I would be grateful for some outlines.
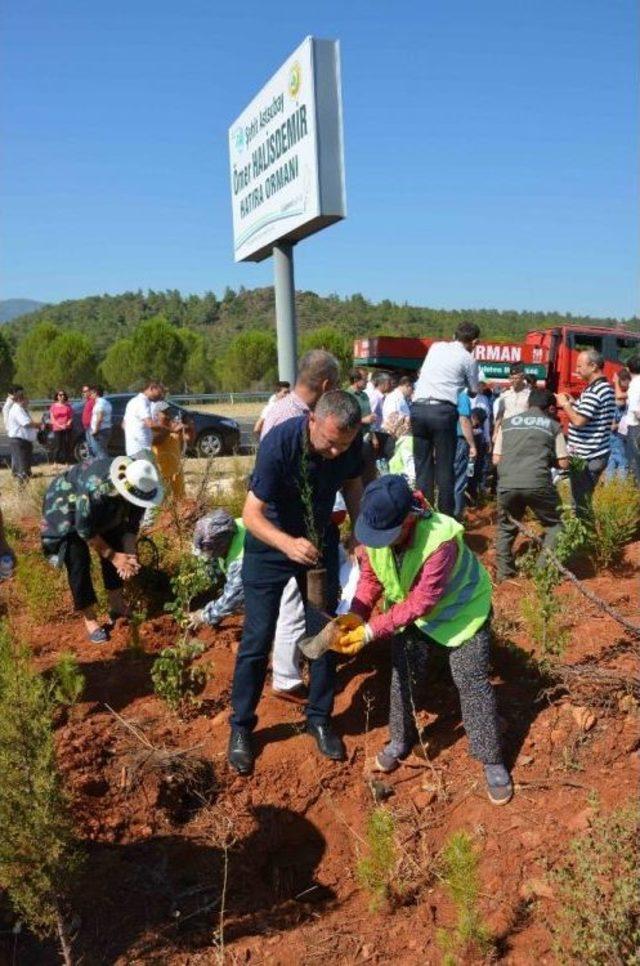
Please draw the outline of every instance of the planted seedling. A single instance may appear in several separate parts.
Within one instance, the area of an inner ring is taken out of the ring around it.
[[[51,696],[57,704],[70,707],[74,706],[83,693],[85,685],[85,678],[80,669],[75,656],[70,652],[64,652],[59,657],[56,663],[51,670]]]
[[[154,662],[151,673],[155,693],[162,698],[171,710],[182,715],[187,713],[198,706],[198,696],[205,688],[209,674],[208,666],[194,665],[194,660],[204,652],[204,644],[198,641],[184,641],[174,646],[164,648]]]
[[[194,665],[194,660],[203,653],[205,648],[202,642],[189,640],[190,608],[192,599],[208,588],[210,580],[206,564],[203,560],[190,555],[182,559],[179,571],[170,581],[174,599],[165,606],[165,610],[173,615],[180,629],[177,645],[164,648],[154,662],[151,673],[155,691],[173,711],[183,715],[198,706],[197,696],[203,691],[209,676],[209,665]]]
[[[307,538],[320,553],[322,549],[322,541],[316,525],[314,510],[314,497],[310,474],[309,459],[309,440],[306,432],[303,436],[303,442],[300,460],[299,487]],[[307,594],[309,603],[321,611],[326,610],[326,567],[315,567],[307,572]]]

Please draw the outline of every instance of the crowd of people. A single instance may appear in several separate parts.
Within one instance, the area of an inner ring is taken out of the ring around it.
[[[280,381],[253,429],[260,441],[241,519],[217,507],[195,524],[193,550],[224,580],[222,594],[190,615],[192,630],[217,625],[228,615],[243,609],[244,619],[232,685],[228,762],[239,775],[251,774],[255,755],[252,734],[273,650],[272,694],[305,707],[307,730],[321,754],[333,760],[345,759],[344,744],[332,726],[337,664],[367,646],[390,647],[392,668],[389,702],[389,740],[375,757],[375,769],[388,773],[425,747],[415,724],[414,684],[424,678],[426,657],[434,648],[447,656],[458,692],[471,754],[483,765],[489,799],[504,805],[514,792],[500,742],[494,692],[488,676],[492,586],[490,575],[464,542],[466,505],[494,486],[497,493],[497,582],[517,575],[513,550],[518,522],[529,508],[545,529],[545,544],[552,548],[562,528],[557,478],[568,475],[575,513],[586,518],[599,477],[630,472],[640,485],[640,358],[632,358],[611,384],[605,376],[602,356],[590,348],[578,354],[577,370],[587,386],[578,400],[540,388],[519,363],[512,364],[509,388],[498,394],[481,381],[473,352],[480,334],[475,324],[460,323],[453,341],[433,344],[414,383],[410,377],[355,369],[342,390],[338,360],[325,350],[313,350],[301,358],[295,385]],[[127,614],[122,583],[139,571],[136,537],[170,491],[180,500],[184,495],[181,458],[189,428],[168,414],[164,386],[152,380],[128,404],[124,415],[125,453],[112,458],[107,454],[113,414],[100,386],[86,387],[81,417],[90,458],[54,477],[43,500],[42,545],[47,558],[66,569],[75,608],[83,617],[88,640],[95,645],[108,640],[109,626],[98,621],[89,550],[98,553],[112,621]],[[26,478],[34,425],[22,387],[13,387],[3,409],[16,477]],[[329,645],[304,668],[300,649],[318,615],[308,604],[310,571],[326,571],[322,621],[330,623]],[[73,412],[62,389],[49,410],[57,463],[67,463]],[[349,516],[348,538],[341,542],[340,524]],[[560,411],[569,428],[566,439],[559,418]]]
[[[44,418],[39,422],[34,421],[29,410],[29,401],[22,386],[11,385],[3,407],[4,428],[9,440],[12,473],[22,483],[31,478],[34,448],[39,431],[46,436],[48,430],[51,438],[50,457],[54,470],[75,463],[83,444],[86,454],[93,459],[107,459],[114,425],[113,408],[101,385],[95,384],[82,387],[83,405],[78,414],[79,426],[74,423],[74,410],[64,389],[57,390]],[[171,414],[166,387],[158,381],[151,381],[127,403],[122,424],[127,456],[145,450],[152,453],[173,496],[180,499],[185,495],[182,460],[186,447],[192,439],[192,426]]]

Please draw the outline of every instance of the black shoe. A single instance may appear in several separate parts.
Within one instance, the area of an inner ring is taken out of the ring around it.
[[[254,763],[254,757],[250,733],[232,729],[230,736],[227,755],[229,763],[240,775],[248,775],[252,772]]]
[[[319,751],[325,756],[332,760],[341,761],[345,759],[346,755],[345,748],[341,738],[334,732],[331,725],[326,722],[315,722],[309,721],[307,724],[307,731],[316,741]]]

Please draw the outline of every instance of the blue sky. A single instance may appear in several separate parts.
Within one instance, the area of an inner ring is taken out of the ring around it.
[[[637,17],[635,0],[425,0],[418,2],[332,0],[294,5],[246,2],[225,5],[207,0],[109,0],[5,0],[2,44],[2,297],[30,297],[49,301],[142,288],[177,288],[186,293],[272,284],[272,262],[233,264],[226,128],[284,59],[309,34],[341,40],[348,218],[296,247],[296,287],[449,308],[475,307],[553,310],[624,317],[637,313]]]

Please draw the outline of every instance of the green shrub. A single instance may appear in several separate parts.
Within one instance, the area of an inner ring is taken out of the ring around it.
[[[589,547],[596,566],[600,568],[609,567],[619,562],[626,545],[633,540],[640,528],[640,490],[633,479],[630,476],[601,481],[594,493],[589,531]]]
[[[370,894],[370,905],[372,910],[378,909],[386,899],[390,897],[391,888],[396,865],[395,822],[392,814],[383,806],[372,811],[368,818],[366,831],[367,855],[358,862],[356,872],[359,883]]]
[[[584,964],[588,966],[630,966],[640,964],[640,894],[638,890],[637,841],[639,814],[637,804],[633,803],[606,816],[597,815],[588,833],[573,839],[563,863],[551,874],[558,898],[558,917],[552,928],[559,962]]]
[[[180,561],[179,570],[171,579],[171,588],[174,599],[169,603],[165,604],[165,610],[172,615],[185,634],[188,630],[190,606],[192,599],[207,589],[210,584],[210,575],[205,561],[189,553]]]
[[[129,619],[129,632],[128,649],[132,657],[138,657],[144,653],[140,633],[140,628],[147,617],[147,611],[144,609],[135,609],[130,612]]]
[[[153,663],[151,674],[155,693],[164,700],[171,710],[182,713],[194,707],[197,703],[196,698],[203,691],[209,676],[208,667],[202,665],[194,666],[193,661],[204,652],[204,644],[197,641],[183,641],[175,646],[164,648]]]
[[[64,572],[55,568],[45,560],[41,553],[36,551],[28,551],[19,554],[17,559],[16,576],[21,597],[27,612],[32,621],[45,624],[50,622],[57,616],[65,605],[65,593],[67,586]]]
[[[445,965],[451,966],[472,954],[476,956],[484,956],[488,953],[491,943],[489,932],[482,920],[478,907],[480,888],[478,869],[478,858],[471,839],[467,833],[462,831],[453,834],[445,845],[442,854],[442,876],[456,908],[457,921],[453,930],[438,930],[437,941],[443,953]]]
[[[85,685],[85,678],[79,668],[75,655],[70,652],[63,652],[51,670],[51,695],[55,702],[61,705],[72,706],[76,703],[83,693]]]
[[[56,766],[51,722],[52,700],[44,679],[32,670],[25,651],[13,648],[4,624],[0,629],[0,772],[0,885],[6,890],[17,913],[37,936],[65,935],[60,909],[69,894],[79,864],[68,807]]]
[[[564,578],[554,559],[544,551],[533,545],[519,561],[520,569],[530,578],[533,586],[533,594],[526,595],[521,604],[521,613],[533,642],[541,649],[543,659],[561,657],[568,641],[568,631],[562,625],[561,620],[564,609],[563,601],[555,593]],[[563,529],[559,536],[552,555],[564,565],[584,542],[586,533],[583,525],[566,506],[563,511]]]

